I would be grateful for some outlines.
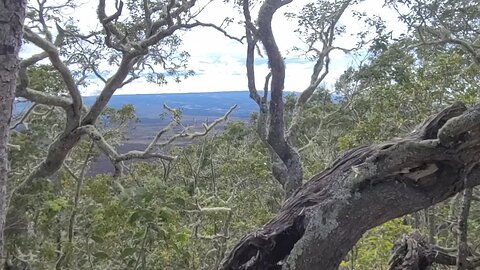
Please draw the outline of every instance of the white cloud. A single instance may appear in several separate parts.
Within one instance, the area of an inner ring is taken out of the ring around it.
[[[182,33],[183,43],[182,48],[191,54],[188,68],[198,73],[179,83],[171,82],[167,85],[159,86],[148,82],[144,79],[139,79],[119,90],[115,94],[138,94],[184,92],[205,92],[247,90],[247,82],[244,61],[246,49],[244,45],[227,38],[221,33],[210,28],[198,28]],[[314,63],[307,62],[303,56],[286,53],[301,42],[294,32],[296,25],[294,20],[288,21],[283,17],[283,13],[299,10],[306,0],[298,0],[278,11],[273,20],[274,31],[280,48],[287,57],[287,63],[285,89],[289,91],[301,91],[307,86]],[[243,27],[237,23],[241,18],[239,13],[222,1],[217,0],[207,7],[198,19],[205,22],[220,24],[226,16],[237,18],[228,29],[233,36],[241,37],[244,33]],[[382,17],[390,26],[398,26],[395,13],[387,8],[382,8],[382,1],[368,0],[352,8],[364,11],[371,15],[375,14]],[[337,45],[348,48],[353,47],[356,42],[353,34],[363,30],[364,25],[346,11],[340,22],[346,26],[348,33],[338,39]],[[340,52],[336,52],[331,55],[331,65],[330,72],[326,79],[326,83],[331,85],[342,74],[346,67],[354,62],[353,58]],[[90,29],[98,27],[97,20],[92,18],[96,1],[90,1],[74,12],[82,29]],[[265,59],[259,59],[259,63],[256,67],[257,88],[263,88],[264,78],[268,71],[268,67]],[[93,95],[98,93],[102,85],[98,83],[94,83],[82,90],[85,95]],[[31,46],[24,46],[24,56],[35,51]],[[402,32],[405,28],[397,28],[395,34]],[[111,0],[107,8],[113,8]],[[200,7],[202,0],[198,0]]]

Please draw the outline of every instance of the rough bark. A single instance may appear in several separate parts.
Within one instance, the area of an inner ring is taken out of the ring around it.
[[[23,24],[25,17],[26,0],[5,0],[0,2],[0,255],[2,262],[4,257],[3,247],[5,242],[4,235],[4,231],[6,216],[7,177],[8,173],[8,141],[11,116],[16,84],[16,74],[18,70],[18,63],[19,65],[18,55],[21,45]]]
[[[480,184],[480,168],[477,157],[480,152],[480,105],[467,110],[461,103],[456,103],[428,119],[412,133],[403,139],[381,144],[361,146],[347,151],[329,167],[306,183],[286,201],[278,214],[261,228],[241,239],[225,260],[222,269],[304,269],[320,269],[324,270],[337,269],[342,259],[366,231],[387,221],[428,207],[448,198],[468,187],[472,187]]]

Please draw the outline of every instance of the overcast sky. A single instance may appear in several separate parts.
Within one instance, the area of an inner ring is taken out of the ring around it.
[[[195,28],[194,30],[182,33],[183,43],[182,48],[191,54],[188,67],[197,74],[179,83],[171,82],[163,86],[159,86],[148,82],[144,79],[139,79],[117,91],[116,94],[184,93],[193,92],[242,91],[247,90],[246,72],[244,63],[246,47],[238,42],[227,38],[215,30],[206,28]],[[314,63],[306,60],[304,56],[289,52],[295,46],[301,45],[300,39],[294,32],[296,21],[287,20],[282,16],[286,12],[296,11],[307,0],[294,0],[292,4],[282,8],[276,14],[273,21],[275,38],[287,62],[285,87],[286,91],[302,91],[307,85]],[[402,31],[402,27],[398,28],[395,12],[382,7],[383,1],[375,0],[368,0],[352,8],[380,16],[398,33]],[[222,1],[215,0],[204,11],[198,19],[204,22],[211,22],[219,25],[225,16],[234,17],[240,15]],[[356,58],[338,51],[332,54],[330,72],[325,81],[327,85],[331,85],[343,72],[350,65],[356,65]],[[348,48],[355,44],[354,34],[362,30],[363,24],[358,22],[351,14],[351,9],[345,13],[339,23],[346,25],[347,33],[337,41],[336,45]],[[96,27],[97,23],[91,18],[96,9],[95,5],[96,1],[90,1],[74,13],[82,28]],[[257,84],[259,88],[263,85],[263,79],[268,72],[266,59],[257,58],[256,68]],[[95,95],[100,91],[101,85],[93,84],[82,90],[84,95]],[[240,37],[244,34],[243,30],[240,26],[228,28],[230,34]],[[112,6],[115,1],[106,1]],[[31,48],[27,46],[25,51],[30,52]]]

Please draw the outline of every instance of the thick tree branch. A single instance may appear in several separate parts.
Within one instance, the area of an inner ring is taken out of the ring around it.
[[[480,120],[478,105],[466,111],[464,105],[456,103],[434,116],[429,118],[415,131],[404,139],[376,145],[361,146],[345,152],[325,170],[306,183],[286,201],[279,213],[259,230],[244,237],[234,248],[225,261],[222,269],[303,269],[316,269],[320,264],[324,270],[337,269],[341,260],[367,230],[394,218],[423,209],[446,199],[460,192],[464,189],[480,185],[480,166],[472,166],[480,153],[480,125],[471,126],[467,123]],[[456,140],[456,144],[444,143],[438,138],[446,130],[451,134],[464,133],[461,140]],[[468,175],[468,181],[463,181]]]
[[[245,22],[247,45],[247,58],[246,62],[248,85],[251,98],[256,102],[260,109],[257,125],[257,131],[263,143],[268,149],[270,153],[272,170],[274,176],[284,188],[287,197],[291,195],[302,183],[302,170],[299,154],[285,137],[284,106],[283,95],[285,75],[285,63],[276,43],[272,30],[271,22],[274,14],[281,7],[292,1],[267,0],[261,5],[258,17],[258,29],[253,25],[250,13],[250,6],[248,1],[243,1],[243,13],[245,18]],[[255,83],[255,75],[254,64],[255,50],[257,43],[257,39],[261,41],[266,51],[269,63],[270,71],[265,80],[264,95],[262,98],[258,93]],[[267,101],[268,90],[270,90],[270,102]]]
[[[93,125],[117,89],[121,86],[137,59],[135,56],[128,54],[124,54],[121,61],[119,66],[115,74],[107,80],[107,82],[104,87],[100,94],[86,115],[82,118],[82,125]]]
[[[160,19],[153,22],[151,30],[152,33],[156,33],[163,27],[170,28],[173,24],[173,18],[179,18],[182,14],[186,13],[196,4],[196,0],[192,0],[190,1],[183,1],[181,5],[174,9],[175,1],[170,1],[166,8],[165,13],[161,14]],[[152,9],[152,13],[160,10]],[[163,9],[165,6],[157,7]]]
[[[20,68],[18,76],[19,78],[19,83],[16,89],[16,97],[22,97],[35,103],[40,104],[55,106],[63,108],[67,112],[72,110],[72,100],[64,97],[50,95],[46,93],[28,88],[29,83],[29,79],[25,68]]]
[[[105,40],[105,44],[109,47],[115,49],[124,53],[128,52],[130,48],[128,45],[128,41],[127,36],[123,35],[120,31],[112,22],[118,19],[122,12],[123,8],[123,2],[119,1],[116,7],[116,11],[113,15],[109,16],[106,15],[105,7],[105,0],[99,0],[97,11],[97,15],[100,22],[103,26],[106,34]]]

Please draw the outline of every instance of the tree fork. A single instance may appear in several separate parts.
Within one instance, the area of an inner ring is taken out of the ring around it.
[[[480,125],[474,123],[480,123],[480,105],[467,110],[463,104],[456,103],[429,118],[414,131],[403,139],[385,143],[357,147],[345,152],[326,169],[307,182],[286,201],[278,214],[260,229],[242,238],[226,258],[221,269],[225,270],[244,269],[293,269],[320,269],[324,270],[337,269],[343,258],[366,231],[387,221],[428,207],[446,199],[460,192],[467,187],[472,187],[480,184],[480,166],[475,165],[480,151]]]

